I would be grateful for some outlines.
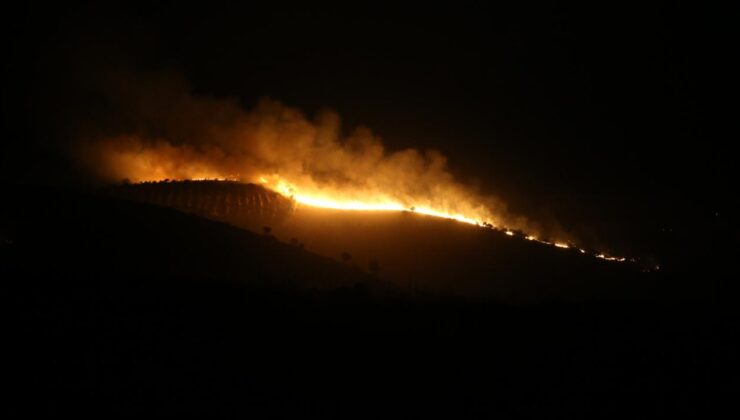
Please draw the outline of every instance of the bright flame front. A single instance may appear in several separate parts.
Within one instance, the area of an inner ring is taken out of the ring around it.
[[[270,176],[260,176],[257,181],[265,187],[275,191],[291,199],[300,204],[313,207],[352,211],[410,211],[420,214],[455,220],[469,224],[487,227],[496,227],[492,222],[460,214],[452,213],[426,207],[406,206],[392,199],[381,197],[371,197],[362,201],[337,193],[332,194],[320,190],[310,194],[305,193],[293,184],[276,175]],[[572,248],[571,244],[560,242],[551,242],[540,239],[532,235],[525,235],[525,239],[558,248],[568,250]],[[627,258],[609,256],[601,253],[591,255],[600,259],[611,261],[624,262]],[[503,233],[509,236],[516,236],[514,231],[507,229]],[[575,248],[582,254],[588,254],[586,250],[579,248]]]
[[[264,186],[294,200],[298,203],[309,206],[341,210],[370,211],[410,211],[425,215],[455,220],[473,225],[492,224],[491,222],[480,220],[460,214],[456,214],[421,206],[405,206],[398,202],[382,197],[369,198],[365,202],[350,198],[337,198],[324,195],[320,192],[310,195],[300,192],[296,186],[277,176],[261,176],[258,181]]]

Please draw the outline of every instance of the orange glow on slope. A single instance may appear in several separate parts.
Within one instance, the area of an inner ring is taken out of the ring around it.
[[[254,181],[266,188],[276,192],[302,205],[313,207],[349,211],[375,211],[398,212],[407,211],[429,216],[454,220],[468,224],[498,230],[504,234],[513,237],[517,235],[515,231],[498,226],[490,221],[489,213],[481,212],[477,217],[423,206],[405,205],[389,196],[380,194],[374,195],[358,191],[354,191],[355,195],[338,189],[312,188],[301,189],[277,175],[266,176],[258,176]],[[574,245],[562,242],[553,242],[528,234],[520,234],[526,240],[566,250],[573,249],[580,253],[607,261],[618,262],[625,262],[628,258],[611,256],[601,252],[591,253],[581,248],[574,248]],[[194,177],[189,179],[195,181],[241,181],[236,177],[214,177]],[[362,200],[356,198],[361,192]]]
[[[319,190],[311,194],[305,193],[294,185],[277,176],[260,176],[259,181],[262,185],[296,201],[297,203],[310,206],[340,210],[371,211],[410,211],[425,215],[455,220],[474,225],[493,224],[489,221],[464,215],[431,208],[424,206],[405,206],[399,202],[381,195],[365,198],[361,201],[349,195],[340,193],[336,191],[328,192]]]
[[[363,200],[361,201],[342,191],[329,191],[321,189],[305,192],[276,174],[271,176],[260,176],[257,180],[259,184],[303,205],[314,207],[351,211],[409,211],[430,216],[456,220],[464,223],[486,227],[497,227],[493,223],[486,220],[484,216],[478,218],[470,216],[427,207],[411,206],[406,206],[397,201],[382,195],[372,196],[363,194]],[[532,235],[525,235],[525,239],[562,249],[571,249],[572,245],[562,242],[551,242],[539,239]],[[594,257],[608,261],[624,262],[627,258],[621,257],[613,257],[601,253],[597,254],[589,254]],[[516,236],[513,230],[506,229],[502,232],[508,236]],[[583,248],[575,248],[582,254],[588,254]]]
[[[493,195],[486,195],[459,182],[447,166],[447,158],[438,151],[413,149],[387,150],[380,138],[363,126],[345,135],[338,115],[331,111],[309,119],[299,110],[268,99],[262,100],[251,110],[243,110],[235,101],[196,96],[183,87],[166,85],[167,89],[152,89],[160,80],[154,80],[155,84],[125,84],[133,88],[144,88],[133,92],[111,92],[113,100],[120,101],[126,121],[142,121],[141,127],[131,132],[124,130],[129,124],[120,124],[123,131],[109,137],[101,132],[99,138],[81,139],[75,150],[78,161],[103,181],[124,180],[131,182],[156,182],[164,180],[226,180],[259,184],[302,205],[342,210],[391,211],[408,211],[498,230],[502,235],[522,236],[531,241],[576,252],[575,243],[559,228],[554,232],[508,211],[505,204]],[[147,104],[172,103],[172,107],[161,107],[161,113],[150,113]],[[588,251],[594,258],[599,252]],[[603,254],[602,259],[616,258]]]

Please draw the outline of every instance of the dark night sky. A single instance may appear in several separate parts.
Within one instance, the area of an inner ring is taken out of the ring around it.
[[[503,196],[516,210],[553,215],[577,229],[580,222],[617,236],[631,230],[657,232],[677,224],[716,223],[716,212],[724,217],[736,207],[731,177],[736,157],[729,151],[737,134],[735,117],[736,75],[731,14],[722,9],[676,9],[672,6],[631,8],[582,8],[566,6],[502,8],[489,5],[405,8],[375,4],[343,8],[293,7],[282,3],[269,10],[249,4],[188,7],[174,2],[157,5],[35,8],[4,17],[7,69],[3,111],[13,122],[3,145],[3,179],[17,180],[22,177],[64,178],[65,164],[57,152],[55,133],[67,107],[85,106],[84,94],[75,94],[85,82],[68,70],[72,61],[88,60],[149,69],[173,69],[185,75],[198,93],[239,98],[247,108],[265,94],[312,114],[324,105],[338,110],[348,129],[357,124],[366,125],[383,138],[389,148],[437,148],[445,153],[457,175]],[[90,45],[96,46],[94,57],[84,55]]]

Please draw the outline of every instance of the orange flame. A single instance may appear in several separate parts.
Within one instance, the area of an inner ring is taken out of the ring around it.
[[[368,197],[364,196],[362,200],[358,200],[345,191],[328,190],[321,188],[300,188],[277,175],[264,175],[258,177],[257,182],[267,188],[277,192],[284,196],[294,200],[298,203],[306,206],[351,211],[409,211],[430,216],[456,220],[464,223],[486,227],[496,227],[493,223],[480,216],[476,217],[433,208],[405,205],[384,195],[380,195]],[[524,239],[563,249],[571,249],[572,245],[562,242],[551,242],[539,239],[532,235],[525,235]],[[590,254],[594,257],[608,261],[623,262],[628,260],[624,257],[617,257],[609,256],[603,253]],[[502,232],[508,236],[515,236],[514,230],[506,229]],[[580,248],[575,248],[582,254],[588,254],[587,250]]]
[[[525,239],[568,250],[574,246],[559,235],[558,242],[548,242],[531,235],[535,229],[540,236],[547,233],[533,228],[525,219],[506,212],[506,206],[494,197],[485,196],[458,182],[447,168],[445,157],[439,152],[410,149],[388,152],[379,138],[367,129],[358,128],[348,136],[343,135],[339,118],[335,113],[324,113],[311,120],[298,110],[270,100],[260,101],[252,111],[245,111],[233,102],[208,99],[192,95],[180,86],[166,85],[167,89],[144,89],[140,92],[115,91],[113,95],[145,127],[150,125],[158,129],[138,134],[139,125],[113,136],[103,134],[78,144],[79,160],[104,179],[126,179],[136,182],[170,179],[211,179],[256,182],[303,205],[343,210],[408,211],[484,227],[502,229],[501,233],[514,237],[516,232],[528,231]],[[172,105],[153,115],[140,111],[152,108],[141,104],[148,102]],[[599,258],[617,261],[624,259],[599,254]]]
[[[476,218],[471,216],[430,208],[425,206],[405,205],[389,197],[381,195],[360,200],[353,198],[348,194],[335,191],[318,190],[314,192],[306,192],[302,189],[276,175],[272,176],[262,176],[258,178],[260,184],[300,203],[308,206],[344,210],[373,211],[408,211],[431,216],[456,220],[462,222],[475,225],[489,224],[493,225],[493,223],[480,217]]]

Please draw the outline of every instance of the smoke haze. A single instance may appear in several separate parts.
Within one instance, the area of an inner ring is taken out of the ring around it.
[[[289,186],[286,194],[298,193],[344,201],[376,204],[397,203],[406,208],[429,208],[509,228],[540,233],[541,228],[530,223],[523,217],[509,214],[504,203],[495,197],[481,194],[457,181],[449,171],[446,157],[438,151],[409,149],[394,151],[385,148],[381,139],[369,129],[359,126],[345,135],[338,112],[323,109],[310,119],[302,111],[270,98],[262,98],[252,109],[246,110],[236,100],[195,95],[181,76],[171,73],[144,74],[131,72],[119,72],[103,79],[100,85],[105,105],[103,114],[82,124],[85,128],[73,150],[74,158],[99,180],[105,182],[119,182],[124,179],[136,182],[169,179],[208,179],[219,178],[261,183],[274,188],[277,182]]]

